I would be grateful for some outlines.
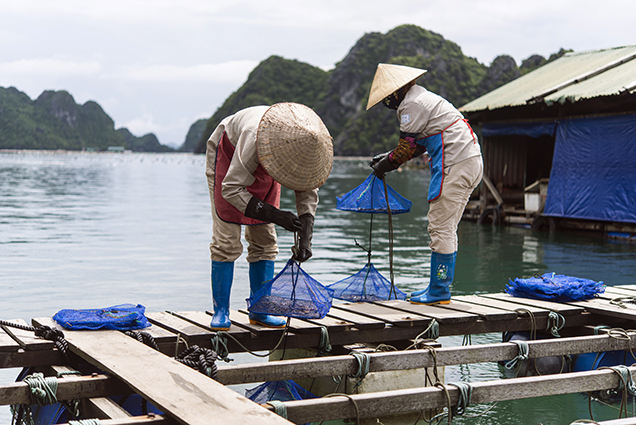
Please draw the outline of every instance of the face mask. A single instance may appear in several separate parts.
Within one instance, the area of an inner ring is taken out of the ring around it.
[[[392,110],[397,110],[399,105],[400,104],[402,99],[398,96],[398,92],[394,92],[382,100],[382,103],[388,108]]]

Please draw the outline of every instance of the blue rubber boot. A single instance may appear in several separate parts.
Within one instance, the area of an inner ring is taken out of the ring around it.
[[[431,274],[429,287],[424,290],[411,294],[410,302],[416,304],[424,304],[428,305],[439,304],[449,304],[451,296],[450,290],[450,286],[453,280],[457,252],[450,254],[442,254],[433,252],[431,256]]]
[[[231,323],[229,316],[230,293],[233,280],[234,262],[226,262],[212,261],[212,267],[211,276],[214,314],[210,326],[214,330],[220,331],[229,330]]]
[[[261,260],[249,264],[249,274],[251,295],[259,291],[265,283],[274,278],[274,261],[268,260]],[[257,324],[274,328],[283,328],[286,324],[286,320],[281,317],[249,312],[249,320],[251,324]]]

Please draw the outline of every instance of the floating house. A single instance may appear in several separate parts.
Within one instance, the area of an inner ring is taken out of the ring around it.
[[[633,238],[636,233],[636,46],[621,47],[567,54],[461,107],[462,112],[481,136],[485,170],[478,201],[471,201],[466,213],[479,221],[505,224],[523,223],[534,228],[594,230],[621,237]]]

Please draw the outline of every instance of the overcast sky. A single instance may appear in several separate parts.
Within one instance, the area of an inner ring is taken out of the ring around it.
[[[344,57],[358,39],[368,32],[386,32],[400,24],[414,24],[437,33],[459,45],[465,54],[488,66],[500,54],[509,54],[519,63],[532,54],[547,56],[563,48],[579,51],[636,44],[636,27],[633,23],[636,4],[633,0],[382,0],[110,0],[0,0],[0,87],[14,86],[34,99],[44,90],[66,90],[81,104],[89,100],[97,101],[115,122],[115,128],[126,127],[138,137],[153,131],[161,143],[175,147],[181,145],[191,124],[199,118],[209,118],[228,96],[245,82],[250,71],[260,62],[272,55],[298,60],[328,70]]]

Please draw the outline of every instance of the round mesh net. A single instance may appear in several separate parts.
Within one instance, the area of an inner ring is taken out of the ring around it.
[[[406,300],[406,294],[400,290],[387,279],[379,273],[372,263],[367,263],[360,271],[327,287],[334,290],[333,297],[339,299],[354,302],[367,302],[393,299]]]

